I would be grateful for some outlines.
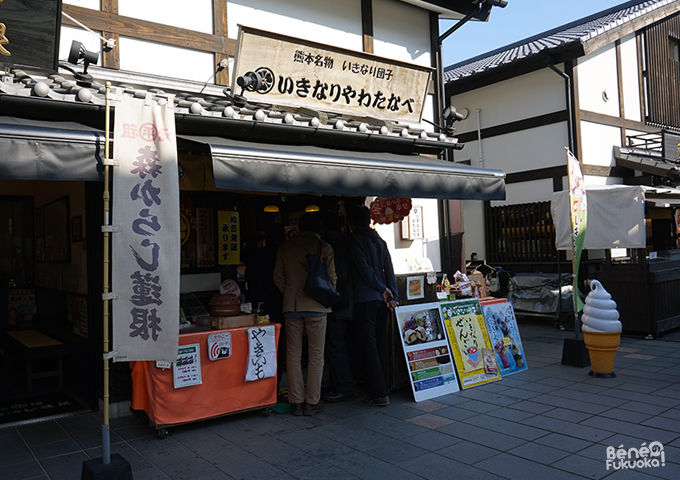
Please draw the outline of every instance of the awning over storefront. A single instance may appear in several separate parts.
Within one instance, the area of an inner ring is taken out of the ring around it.
[[[221,189],[285,193],[395,197],[489,200],[505,200],[505,173],[501,171],[480,169],[423,156],[344,151],[308,146],[277,145],[236,141],[222,138],[177,135],[180,148],[196,150],[199,146],[209,149],[213,162],[213,171],[217,187]]]
[[[671,179],[676,182],[680,181],[680,164],[662,158],[660,154],[643,154],[638,150],[614,146],[614,155],[617,166],[627,168],[654,175]]]
[[[103,132],[77,123],[69,122],[51,122],[31,120],[12,117],[0,116],[0,179],[37,180],[99,181],[103,179],[101,166],[104,155],[104,145],[105,137]]]

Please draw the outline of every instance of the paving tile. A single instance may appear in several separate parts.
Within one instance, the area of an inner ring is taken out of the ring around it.
[[[603,396],[612,397],[619,399],[623,399],[643,403],[647,403],[668,408],[672,408],[680,405],[680,399],[665,398],[653,395],[649,395],[617,389],[611,389],[602,393]]]
[[[461,408],[456,406],[451,407],[437,411],[437,415],[456,421],[460,421],[480,414],[474,411]],[[496,409],[497,411],[502,409]]]
[[[600,460],[596,460],[578,455],[571,455],[552,464],[553,467],[557,467],[569,472],[575,473],[584,477],[598,480],[605,477],[612,472],[606,470],[606,457],[604,457]]]
[[[89,457],[83,452],[74,453],[42,460],[40,464],[49,478],[52,479],[76,479],[81,477],[82,468],[83,462],[89,460]],[[31,478],[29,477],[20,477],[23,478]]]
[[[431,412],[439,410],[447,407],[447,404],[438,401],[430,400],[427,400],[419,402],[414,402],[403,404],[408,407],[427,412]]]
[[[519,457],[505,453],[485,460],[478,463],[476,467],[482,469],[499,476],[513,480],[562,480],[583,478],[573,474]]]
[[[477,388],[472,388],[472,389],[464,391],[464,395],[468,398],[481,401],[496,406],[508,406],[518,401],[517,399],[503,395],[484,391]]]
[[[503,393],[505,396],[517,399],[525,400],[530,399],[537,396],[541,394],[537,392],[524,389],[521,386],[516,388],[509,388],[504,390]]]
[[[32,451],[38,460],[81,451],[82,449],[77,443],[70,439],[60,441],[37,445],[32,448]]]
[[[618,433],[633,436],[647,438],[651,441],[660,441],[663,443],[668,443],[680,436],[680,432],[673,432],[657,428],[639,425],[619,420],[611,419],[603,417],[591,417],[578,425],[586,428],[591,427],[614,433]]]
[[[535,415],[534,413],[515,409],[512,407],[501,408],[489,412],[488,411],[486,415],[514,422],[519,422]]]
[[[432,429],[436,429],[443,426],[450,424],[454,422],[454,420],[447,418],[443,416],[431,414],[427,414],[419,416],[410,418],[405,421],[427,428]]]
[[[506,451],[527,442],[525,440],[506,435],[499,435],[498,432],[478,427],[460,422],[455,423],[438,429],[440,432],[455,436],[463,440],[476,443],[493,448],[497,450]]]
[[[37,461],[28,461],[30,462],[15,463],[8,465],[3,463],[2,472],[2,476],[3,480],[20,480],[36,478],[48,478],[46,477],[40,477],[46,473]],[[72,469],[69,471],[77,475],[71,478],[79,478],[78,472]]]
[[[502,419],[489,416],[476,416],[463,421],[466,423],[515,437],[526,440],[531,441],[551,433],[545,430],[524,425]]]
[[[360,478],[337,467],[326,464],[299,470],[295,472],[295,477],[287,476],[285,478],[309,480],[327,479],[330,480],[352,480]],[[277,478],[272,480],[281,480],[285,477],[275,477]]]
[[[560,379],[550,378],[546,378],[538,381],[538,383],[540,383],[557,387],[562,388],[571,386],[576,385],[575,382]]]
[[[500,451],[478,444],[470,442],[463,442],[438,450],[437,454],[441,455],[454,460],[473,466],[478,462],[497,455],[501,453]]]
[[[508,451],[507,453],[514,455],[533,461],[548,465],[557,461],[570,455],[568,452],[536,443],[530,442],[532,443],[526,443]]]
[[[551,410],[556,407],[542,403],[538,403],[533,401],[524,401],[513,404],[510,408],[531,413],[537,414],[541,414]]]
[[[630,470],[617,470],[612,473],[605,478],[608,480],[658,480],[659,477],[653,476],[642,471]]]
[[[566,421],[574,423],[578,423],[593,415],[575,410],[568,409],[562,408],[556,408],[541,415],[548,417]]]
[[[634,401],[630,401],[626,403],[619,406],[618,408],[626,410],[653,415],[658,415],[669,410],[669,408],[664,406],[652,405],[644,402]]]
[[[406,480],[415,480],[419,478],[418,476],[405,470],[399,465],[392,465],[360,452],[333,460],[329,463],[339,469],[355,476],[355,477],[370,480],[390,480],[396,478],[403,478]],[[411,459],[405,463],[411,463],[416,462],[416,460]],[[318,476],[315,478],[324,478]]]
[[[17,431],[23,440],[28,446],[32,446],[70,439],[68,435],[60,425],[55,422],[43,422],[41,423],[25,425],[17,427]]]
[[[599,441],[611,436],[613,432],[581,424],[575,424],[561,420],[550,418],[543,416],[536,416],[520,422],[523,424],[533,426],[551,432],[570,436],[594,442]]]
[[[154,465],[144,456],[138,451],[126,443],[123,442],[111,445],[111,454],[113,455],[118,454],[130,464],[133,474],[135,475],[139,472],[154,468]],[[98,447],[86,450],[84,451],[90,459],[102,459],[103,455],[101,445]]]
[[[371,456],[390,464],[396,464],[402,462],[407,461],[425,454],[429,451],[398,440],[393,440],[393,441],[383,443],[363,452]]]
[[[665,417],[654,417],[641,423],[642,425],[671,431],[680,433],[680,420],[676,420]]]
[[[626,410],[619,408],[615,408],[599,414],[603,417],[626,421],[632,423],[641,423],[653,417],[653,416],[648,414],[636,412],[630,410]]]
[[[436,431],[429,431],[403,439],[406,443],[430,450],[435,451],[463,441],[462,439]]]
[[[545,404],[554,407],[560,407],[584,412],[596,415],[611,408],[610,406],[605,406],[605,405],[583,402],[577,399],[567,398],[563,398],[562,396],[552,395],[541,395],[532,399],[532,402]]]
[[[419,478],[424,478],[430,480],[441,480],[448,475],[454,475],[455,480],[498,480],[498,476],[472,466],[432,453],[430,453],[409,462],[400,463],[398,466],[413,473]]]
[[[363,418],[358,425],[378,433],[394,438],[399,439],[425,432],[426,428],[409,422],[405,422],[386,415],[375,414],[365,420]]]
[[[488,403],[481,401],[476,401],[476,400],[457,405],[457,407],[475,412],[478,414],[481,413],[485,413],[499,408],[499,406]]]
[[[295,477],[297,471],[317,467],[326,463],[322,460],[312,455],[302,451],[297,450],[289,454],[268,455],[266,449],[258,455],[259,460],[253,463],[253,467],[264,464],[273,466]],[[230,473],[233,471],[226,470]]]
[[[673,408],[675,409],[671,409],[667,410],[660,414],[661,418],[662,417],[670,418],[676,420],[680,420],[680,409],[678,408]]]
[[[304,446],[301,450],[319,459],[327,462],[331,460],[356,453],[356,450],[333,440],[328,440],[320,442],[314,442]]]

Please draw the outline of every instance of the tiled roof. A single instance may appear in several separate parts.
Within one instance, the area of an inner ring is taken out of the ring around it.
[[[446,67],[444,71],[444,83],[449,83],[538,55],[547,54],[556,49],[579,43],[583,44],[624,24],[669,4],[677,2],[679,0],[655,0],[641,1],[628,2],[534,36],[456,64]]]
[[[347,118],[337,114],[275,106],[270,104],[249,102],[244,106],[238,106],[222,86],[126,72],[102,68],[93,67],[88,70],[95,80],[88,88],[77,85],[73,75],[60,69],[59,73],[45,74],[28,73],[17,68],[0,76],[0,99],[5,96],[28,97],[63,106],[88,104],[94,106],[105,106],[106,81],[110,81],[112,88],[122,88],[125,94],[144,99],[147,93],[153,94],[157,101],[165,101],[170,95],[174,97],[176,115],[187,117],[209,117],[217,120],[225,118],[232,127],[235,121],[242,120],[244,124],[265,123],[275,128],[276,124],[289,127],[294,126],[307,127],[316,131],[325,131],[334,134],[351,133],[374,137],[388,142],[392,140],[404,142],[410,140],[425,148],[439,149],[457,146],[457,138],[408,125],[368,118]],[[41,103],[38,108],[45,107],[47,103]]]

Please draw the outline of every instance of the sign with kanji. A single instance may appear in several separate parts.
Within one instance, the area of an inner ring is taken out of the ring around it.
[[[219,247],[219,265],[234,265],[240,263],[240,233],[239,212],[235,211],[218,211]]]
[[[378,197],[370,203],[369,207],[371,215],[371,219],[376,223],[381,224],[391,224],[402,220],[408,215],[412,207],[412,200],[409,198],[394,198]]]
[[[255,91],[244,90],[243,95],[250,101],[297,107],[306,107],[314,110],[359,116],[366,116],[386,120],[419,123],[427,95],[428,86],[433,69],[426,67],[316,43],[241,26],[238,33],[237,48],[232,84],[238,94],[237,78],[253,72],[260,76],[261,84]]]
[[[492,346],[484,320],[480,304],[478,299],[440,302],[440,306],[461,385],[463,389],[473,386],[501,379],[498,369],[485,368],[484,349],[490,350]]]
[[[112,245],[113,343],[114,361],[144,361],[163,360],[175,362],[179,337],[179,325],[180,220],[177,154],[175,132],[174,103],[171,98],[161,107],[149,93],[145,99],[136,99],[118,90],[115,96],[114,157],[119,164],[113,168],[113,222]]]

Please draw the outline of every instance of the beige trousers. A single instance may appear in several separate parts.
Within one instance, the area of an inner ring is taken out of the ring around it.
[[[309,404],[316,404],[320,401],[324,362],[324,351],[326,328],[326,315],[321,316],[290,318],[285,318],[286,338],[286,368],[288,384],[288,399],[290,403],[297,404],[305,402]],[[303,334],[306,330],[308,341],[308,349],[307,384],[306,388],[301,366],[302,356]]]

